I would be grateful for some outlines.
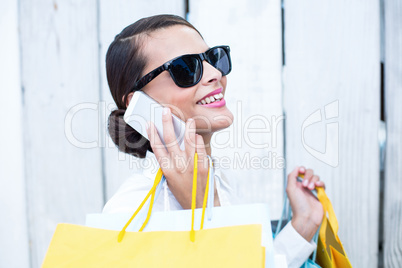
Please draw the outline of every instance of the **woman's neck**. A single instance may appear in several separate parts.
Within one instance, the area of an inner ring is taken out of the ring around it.
[[[207,155],[211,156],[211,148],[210,144],[211,140],[213,134],[209,133],[207,134],[200,134],[203,138],[205,146],[205,148]]]

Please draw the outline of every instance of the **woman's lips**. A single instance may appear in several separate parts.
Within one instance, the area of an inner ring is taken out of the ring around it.
[[[220,99],[222,100],[217,101],[207,104],[200,104],[204,107],[206,107],[215,108],[225,106],[226,102],[224,98]]]
[[[201,100],[203,100],[208,97],[219,94],[223,91],[223,88],[219,88],[215,90],[204,96],[204,97],[197,101],[197,103],[201,102]]]
[[[218,89],[213,91],[206,95],[200,100],[196,103],[199,105],[201,105],[205,107],[213,108],[225,106],[226,102],[224,99],[222,92],[223,89],[221,88]]]

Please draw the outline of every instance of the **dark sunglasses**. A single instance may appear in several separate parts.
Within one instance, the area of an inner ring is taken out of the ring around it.
[[[168,70],[173,80],[177,86],[185,88],[194,86],[201,80],[203,73],[203,66],[202,62],[205,60],[214,67],[221,72],[223,76],[229,74],[231,70],[231,65],[230,50],[229,46],[217,46],[207,50],[206,52],[198,54],[189,54],[180,56],[165,63],[147,74],[137,81],[133,88],[133,91],[142,89],[146,85],[164,71]]]

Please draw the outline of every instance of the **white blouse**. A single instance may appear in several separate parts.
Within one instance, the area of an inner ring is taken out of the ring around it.
[[[158,169],[155,164],[153,168],[144,169],[142,173],[135,173],[122,184],[118,190],[106,204],[103,209],[103,213],[127,213],[135,211],[148,193],[153,184]],[[274,240],[274,248],[276,253],[285,255],[289,268],[299,268],[307,259],[315,249],[316,245],[313,241],[309,242],[304,239],[293,227],[289,222]],[[223,174],[220,169],[215,168],[214,172],[215,178],[215,185],[221,206],[226,206],[239,203],[234,190],[234,180],[230,181]],[[162,211],[179,210],[183,209],[170,190],[165,180],[163,187],[163,192],[154,204],[153,211]],[[153,154],[148,153],[147,158],[156,164],[156,159]]]

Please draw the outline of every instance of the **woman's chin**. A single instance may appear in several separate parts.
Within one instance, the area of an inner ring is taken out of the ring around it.
[[[218,120],[213,122],[207,126],[202,125],[202,126],[197,125],[197,134],[203,135],[207,134],[211,134],[211,135],[216,132],[227,128],[231,126],[233,122],[233,118],[230,120]]]
[[[228,112],[224,114],[222,114],[214,118],[214,123],[213,121],[212,128],[213,132],[214,132],[230,127],[233,123],[233,115],[228,109]]]
[[[220,110],[219,113],[215,113],[201,116],[201,115],[196,116],[192,117],[195,119],[197,128],[197,133],[202,134],[213,133],[220,130],[227,128],[232,125],[233,121],[233,115],[231,111],[227,109],[223,109],[225,110]]]

